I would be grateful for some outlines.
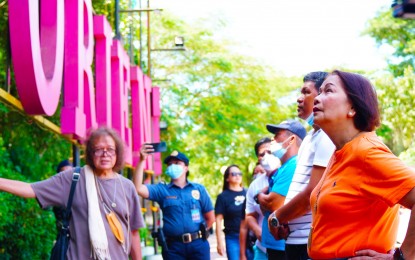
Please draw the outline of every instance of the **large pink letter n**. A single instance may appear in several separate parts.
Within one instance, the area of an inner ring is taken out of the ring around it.
[[[28,114],[35,115],[45,114],[50,116],[54,114],[58,105],[63,73],[64,35],[64,2],[53,0],[9,0],[9,19],[12,60],[17,88],[23,107]],[[41,7],[39,13],[39,2],[41,2]],[[42,17],[41,21],[39,27],[39,17]]]

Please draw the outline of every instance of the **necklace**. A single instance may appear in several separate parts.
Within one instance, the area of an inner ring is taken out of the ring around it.
[[[116,193],[117,183],[115,179],[114,186],[114,191],[113,200],[110,199],[107,193],[103,187],[100,181],[98,181],[98,183],[101,189],[105,195],[105,196],[111,203],[111,207],[116,209],[117,205],[115,201],[116,197]]]

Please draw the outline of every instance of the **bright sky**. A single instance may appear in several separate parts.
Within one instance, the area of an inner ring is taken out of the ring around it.
[[[254,56],[265,63],[269,64],[276,70],[288,75],[295,75],[300,76],[310,71],[330,69],[338,65],[352,69],[363,69],[368,70],[385,68],[385,58],[388,54],[386,48],[378,49],[374,41],[370,37],[361,35],[367,20],[374,16],[381,7],[390,7],[393,0],[283,0],[150,0],[151,7],[161,8],[174,14],[189,22],[214,15],[226,21],[228,26],[218,35],[224,35],[240,44],[235,47],[235,51]]]

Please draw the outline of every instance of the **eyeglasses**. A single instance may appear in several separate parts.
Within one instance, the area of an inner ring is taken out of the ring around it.
[[[94,155],[97,156],[103,156],[105,152],[108,156],[114,156],[116,153],[116,149],[111,147],[107,148],[99,148],[94,150]]]
[[[242,176],[242,173],[240,172],[231,172],[231,175],[235,177],[236,176]]]

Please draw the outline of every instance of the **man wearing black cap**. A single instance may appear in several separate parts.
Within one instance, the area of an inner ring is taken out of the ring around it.
[[[210,247],[205,235],[207,229],[210,229],[215,219],[212,202],[204,186],[187,180],[189,160],[183,153],[174,150],[164,161],[167,166],[166,174],[171,178],[171,182],[167,184],[162,183],[146,185],[143,184],[143,177],[145,161],[149,153],[154,151],[151,145],[144,144],[140,151],[140,160],[134,173],[133,180],[138,194],[144,198],[154,201],[158,203],[163,213],[163,221],[164,225],[162,230],[166,239],[167,247],[163,247],[162,255],[164,259],[210,259]]]
[[[271,142],[270,149],[271,155],[279,158],[281,162],[280,168],[271,176],[268,189],[263,192],[259,192],[256,196],[256,200],[260,205],[264,213],[264,220],[268,220],[269,214],[283,205],[283,204],[293,177],[297,163],[297,156],[299,148],[303,139],[306,135],[306,131],[302,124],[294,120],[286,120],[277,125],[269,124],[266,126],[268,131],[274,134],[273,142]],[[268,259],[276,259],[285,260],[285,240],[275,240],[269,230],[267,221],[263,221],[262,232],[262,245],[267,248]]]

